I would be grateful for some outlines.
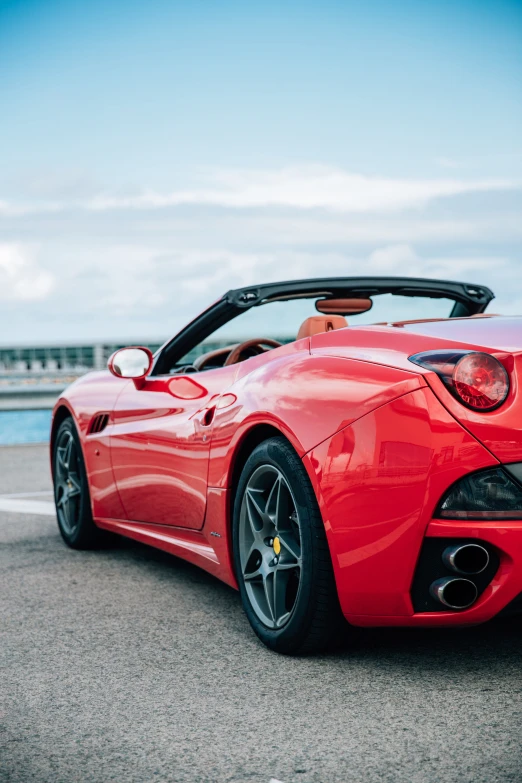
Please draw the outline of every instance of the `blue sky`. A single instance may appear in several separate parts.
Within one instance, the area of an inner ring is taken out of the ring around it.
[[[0,1],[0,267],[0,341],[167,336],[223,291],[238,285],[299,275],[376,273],[446,276],[490,284],[504,311],[522,312],[522,133],[522,4],[518,2],[242,2],[59,2],[36,0]]]

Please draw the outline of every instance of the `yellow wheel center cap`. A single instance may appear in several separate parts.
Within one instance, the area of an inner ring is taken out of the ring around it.
[[[281,545],[280,541],[278,537],[275,537],[273,541],[273,549],[275,554],[279,556],[281,549]]]

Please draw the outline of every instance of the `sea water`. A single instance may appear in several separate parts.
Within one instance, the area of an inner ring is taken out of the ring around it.
[[[50,436],[51,414],[52,410],[22,410],[18,411],[0,411],[0,445],[9,445],[33,443],[45,443],[49,441]]]

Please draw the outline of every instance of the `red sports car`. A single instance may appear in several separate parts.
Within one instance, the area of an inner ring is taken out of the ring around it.
[[[353,626],[449,626],[475,624],[520,607],[522,592],[522,397],[518,389],[522,373],[522,319],[483,314],[494,294],[485,286],[427,279],[355,277],[282,282],[229,291],[153,355],[145,347],[122,348],[109,359],[109,372],[91,373],[71,385],[55,405],[52,428],[52,465],[59,530],[68,545],[75,548],[96,547],[116,533],[156,546],[198,565],[239,590],[248,620],[264,644],[282,653],[305,653],[324,647],[345,618]]]

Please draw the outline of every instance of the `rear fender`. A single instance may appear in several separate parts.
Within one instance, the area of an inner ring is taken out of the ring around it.
[[[213,428],[209,472],[209,485],[215,487],[227,487],[231,485],[232,468],[236,453],[251,428],[262,424],[274,427],[287,438],[301,457],[315,446],[367,413],[401,396],[426,385],[421,374],[350,359],[325,356],[312,356],[302,351],[261,364],[235,382],[223,397],[226,407],[217,407]]]
[[[468,472],[498,464],[497,460],[447,412],[429,388],[424,387],[384,405],[354,422],[306,454],[303,461],[313,484],[326,528],[341,606],[346,617],[354,623],[357,616],[411,616],[413,612],[410,596],[410,588],[419,551],[426,531],[441,497],[450,485]]]
[[[508,373],[510,381],[510,390],[507,398],[503,405],[494,411],[486,412],[474,411],[466,407],[453,397],[436,374],[432,372],[427,373],[424,377],[440,401],[455,418],[459,422],[494,454],[499,461],[505,463],[522,461],[522,400],[520,379],[522,378],[522,354],[511,355],[499,352],[488,351],[502,362]]]

